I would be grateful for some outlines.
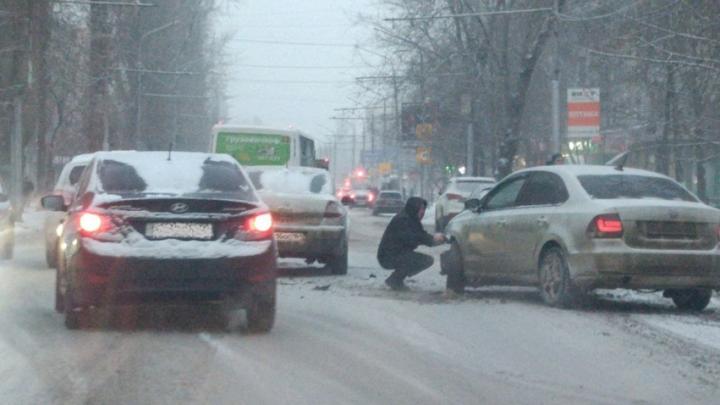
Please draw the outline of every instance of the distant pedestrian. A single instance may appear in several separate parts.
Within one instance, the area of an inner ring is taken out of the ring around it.
[[[27,207],[32,197],[32,195],[34,191],[34,185],[32,181],[31,181],[26,177],[23,181],[22,185],[23,207]]]
[[[564,156],[560,153],[554,153],[546,163],[546,165],[561,165],[565,164],[565,160]]]
[[[431,235],[425,231],[421,222],[427,206],[427,201],[417,197],[410,197],[407,202],[405,208],[391,220],[382,237],[378,250],[377,257],[380,264],[383,268],[395,271],[384,281],[392,290],[406,290],[404,279],[415,275],[432,266],[434,260],[431,256],[413,251],[420,245],[433,246],[445,243],[445,235],[438,233]]]

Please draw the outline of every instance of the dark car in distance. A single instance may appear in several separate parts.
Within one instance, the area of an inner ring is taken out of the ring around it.
[[[382,213],[399,213],[404,207],[405,203],[403,199],[402,193],[398,191],[381,191],[378,195],[377,199],[374,205],[372,213],[374,215],[378,215]]]
[[[73,329],[85,325],[87,311],[93,307],[128,302],[153,302],[172,300],[230,303],[246,310],[248,330],[266,332],[273,327],[275,312],[277,246],[273,234],[273,221],[268,209],[260,200],[244,171],[234,159],[226,155],[203,153],[174,153],[169,157],[167,152],[98,152],[89,164],[78,184],[77,196],[67,208],[62,196],[52,195],[43,198],[43,207],[53,210],[68,210],[61,235],[56,276],[55,310],[64,313],[66,327]]]

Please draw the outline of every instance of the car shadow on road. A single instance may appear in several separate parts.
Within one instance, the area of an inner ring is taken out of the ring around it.
[[[307,266],[303,267],[283,267],[278,269],[278,276],[284,278],[294,278],[313,277],[317,277],[334,276],[331,272],[331,270],[324,267]]]
[[[463,295],[463,300],[498,301],[501,303],[505,303],[509,301],[518,302],[537,304],[542,304],[542,300],[539,293],[536,289],[528,288],[513,288],[509,289],[505,288],[482,288],[478,289],[468,289]]]
[[[651,297],[649,293],[646,300],[640,295],[636,294],[633,298],[620,293],[602,291],[604,292],[591,292],[581,298],[570,310],[598,313],[639,314],[662,314],[685,315],[694,315],[715,316],[717,311],[713,309],[707,309],[701,313],[681,311],[676,308],[670,299]],[[545,306],[539,291],[533,288],[523,289],[498,289],[485,288],[466,291],[464,299],[493,300],[520,302]]]
[[[596,293],[590,293],[579,304],[577,309],[590,312],[603,313],[648,314],[687,315],[707,315],[716,313],[715,309],[707,309],[701,312],[682,311],[676,308],[671,299],[666,299],[655,301],[647,301],[604,294]]]
[[[122,332],[198,333],[202,332],[251,334],[247,329],[242,311],[236,310],[226,312],[219,304],[168,304],[166,305],[129,305],[115,306],[108,308],[91,310],[81,326],[82,330],[88,332],[103,332],[107,331]]]
[[[422,303],[452,303],[475,302],[479,304],[493,304],[520,303],[541,306],[549,308],[543,301],[539,291],[535,288],[529,287],[483,287],[474,289],[468,289],[460,296],[449,297],[441,291],[415,290],[403,292],[396,292],[382,289],[369,296],[385,297]],[[650,297],[645,301],[641,296],[637,298],[624,296],[620,293],[593,292],[586,295],[568,310],[582,312],[617,314],[655,314],[688,315],[700,316],[711,319],[720,318],[720,313],[713,308],[707,309],[699,313],[679,311],[669,299]]]

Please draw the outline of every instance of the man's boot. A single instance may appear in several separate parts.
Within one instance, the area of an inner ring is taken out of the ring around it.
[[[385,284],[390,288],[395,291],[406,291],[410,289],[403,283],[404,276],[400,275],[398,271],[396,270],[385,280]]]

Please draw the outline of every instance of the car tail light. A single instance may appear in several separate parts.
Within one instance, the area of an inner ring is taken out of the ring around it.
[[[375,198],[374,194],[370,193],[369,195],[368,193],[368,201],[371,202],[375,199]]]
[[[94,233],[100,230],[102,226],[102,219],[99,215],[91,213],[85,213],[80,216],[79,222],[81,230],[88,233]]]
[[[594,237],[599,238],[618,238],[622,237],[624,231],[622,222],[620,218],[617,214],[608,214],[604,215],[601,215],[594,218],[590,226]]]
[[[448,200],[452,200],[461,201],[465,198],[463,196],[458,194],[453,193],[449,193],[446,195]]]
[[[245,219],[241,226],[238,227],[235,231],[234,238],[238,240],[247,241],[253,241],[266,240],[272,238],[274,222],[271,213],[262,213]]]
[[[324,217],[327,218],[338,218],[343,216],[344,212],[341,206],[335,202],[332,201],[327,203],[326,209],[324,213]]]
[[[262,233],[267,232],[271,230],[273,225],[273,221],[272,217],[270,213],[265,213],[252,217],[249,221],[249,230],[252,232],[258,232]]]
[[[357,198],[356,197],[356,193],[355,195],[354,193],[349,196],[353,199]]]
[[[81,235],[88,237],[96,237],[97,235],[110,233],[116,226],[110,217],[108,216],[90,212],[83,212],[78,219],[78,228]],[[100,238],[104,240],[104,237]]]

